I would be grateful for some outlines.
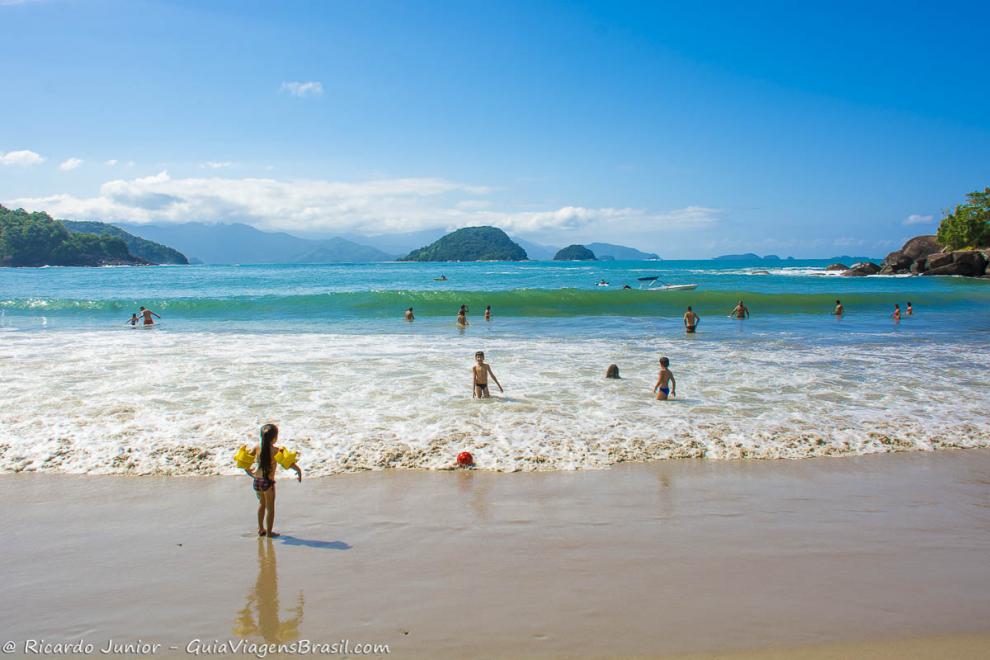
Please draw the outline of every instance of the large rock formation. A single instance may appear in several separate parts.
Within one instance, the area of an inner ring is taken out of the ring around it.
[[[990,275],[990,250],[961,250],[945,252],[934,236],[927,235],[912,238],[899,250],[890,253],[884,260],[880,274],[950,275],[973,276],[981,276]]]

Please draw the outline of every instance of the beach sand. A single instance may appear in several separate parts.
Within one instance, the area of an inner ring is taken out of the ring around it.
[[[692,658],[923,658],[990,657],[990,449],[791,461],[679,461],[622,465],[603,471],[500,474],[476,471],[393,471],[352,474],[296,482],[284,474],[279,484],[277,529],[286,535],[274,541],[258,540],[255,530],[255,499],[247,477],[121,477],[21,474],[0,476],[4,557],[3,640],[88,641],[101,648],[108,639],[161,642],[160,655],[181,655],[191,639],[386,643],[395,657],[479,657],[666,656]]]

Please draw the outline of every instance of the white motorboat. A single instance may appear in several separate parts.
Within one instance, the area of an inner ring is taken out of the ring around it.
[[[655,275],[650,277],[641,277],[637,279],[640,283],[639,289],[643,290],[658,291],[673,291],[692,290],[698,287],[698,284],[670,284],[662,281]]]

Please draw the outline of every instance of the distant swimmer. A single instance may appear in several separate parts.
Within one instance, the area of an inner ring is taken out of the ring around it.
[[[438,277],[433,279],[436,281],[447,281],[447,277],[443,274],[442,274]]]
[[[687,333],[695,333],[697,325],[700,323],[700,316],[693,312],[692,306],[688,306],[683,318],[683,322]]]
[[[484,314],[484,320],[487,321],[491,321],[491,305],[487,305]]]
[[[659,360],[660,368],[657,381],[653,389],[656,394],[656,400],[666,400],[670,397],[676,397],[676,380],[669,368],[669,359],[661,356]]]
[[[900,321],[901,319],[901,310],[898,303],[897,305],[895,302],[894,311],[892,315],[892,316],[895,321]]]
[[[415,319],[412,306],[405,311],[404,317],[406,321],[414,321]]]
[[[748,307],[745,306],[742,300],[739,300],[737,304],[734,308],[730,314],[730,318],[742,320],[742,319],[749,318],[750,314]]]
[[[459,327],[463,328],[470,325],[466,317],[466,311],[463,307],[458,313],[456,318],[456,322]]]
[[[618,366],[615,364],[610,364],[607,368],[605,375],[605,379],[620,379],[619,370]]]
[[[472,384],[473,398],[490,398],[488,380],[489,374],[501,391],[499,392],[505,392],[492,370],[489,364],[485,363],[485,355],[483,351],[478,351],[475,355],[476,364],[472,368]]]
[[[135,312],[127,322],[130,326],[134,327],[138,324],[139,320],[138,316]]]
[[[834,316],[838,317],[842,317],[844,313],[844,308],[840,300],[836,299],[835,303],[835,307],[833,313]]]
[[[142,306],[139,309],[139,313],[143,318],[143,325],[148,326],[155,324],[151,316],[161,319],[159,315],[146,308]]]
[[[906,308],[906,312],[907,316],[912,316],[913,314],[913,310],[912,303],[908,300]]]
[[[599,287],[604,287],[611,286],[609,282],[603,279],[601,279],[598,284]]]
[[[629,285],[628,284],[624,284],[623,289],[624,290],[632,289],[633,288]]]

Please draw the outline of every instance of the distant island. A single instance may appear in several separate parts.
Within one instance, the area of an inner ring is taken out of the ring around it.
[[[446,235],[429,245],[411,252],[399,261],[520,261],[527,260],[526,251],[512,240],[500,229],[489,226],[463,228]]]
[[[613,244],[596,242],[596,243],[585,244],[585,247],[593,252],[599,260],[658,260],[661,258],[657,254],[645,252],[625,246]]]
[[[777,255],[771,255],[761,256],[754,253],[746,253],[742,254],[731,254],[714,257],[713,260],[724,261],[735,261],[750,260],[771,261],[794,260],[794,257],[789,256],[783,259]]]
[[[558,251],[553,258],[554,261],[597,261],[595,253],[584,246],[573,244]]]
[[[43,212],[30,213],[22,209],[12,210],[0,205],[0,266],[19,267],[70,266],[148,265],[155,262],[132,253],[128,246],[128,240],[136,238],[119,229],[115,232],[104,227],[97,227],[100,231],[95,233],[71,231],[66,225]],[[145,245],[140,248],[152,252],[169,249],[164,246]]]

